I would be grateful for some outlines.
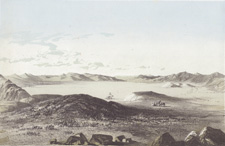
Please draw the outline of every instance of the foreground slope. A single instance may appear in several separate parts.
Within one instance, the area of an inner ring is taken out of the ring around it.
[[[38,120],[42,121],[45,120],[48,122],[53,122],[57,124],[62,124],[66,126],[76,124],[76,118],[83,118],[100,120],[103,119],[112,119],[121,118],[134,115],[140,112],[134,108],[128,107],[115,102],[110,101],[108,102],[104,100],[87,95],[83,94],[65,95],[66,96],[58,95],[50,95],[45,94],[45,95],[32,95],[33,100],[28,104],[24,106],[17,106],[10,109],[16,115],[25,115],[26,118],[31,120]]]

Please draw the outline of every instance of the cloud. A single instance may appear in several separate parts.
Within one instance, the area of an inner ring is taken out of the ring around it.
[[[35,58],[31,58],[33,57],[29,58],[24,58],[10,61],[10,63],[14,63],[23,62],[29,62],[35,60]]]
[[[149,66],[141,66],[137,68],[144,69],[149,69],[151,67]]]
[[[83,69],[90,70],[88,69],[92,70],[96,70],[100,68],[106,67],[110,67],[109,66],[105,66],[103,63],[99,62],[95,62],[93,63],[89,63],[88,65],[80,67]]]
[[[87,66],[83,66],[80,68],[87,70],[90,68]]]
[[[77,59],[72,63],[75,64],[81,64],[81,61],[78,59]]]
[[[9,37],[13,39],[13,40],[9,42],[12,43],[23,45],[31,44],[45,46],[49,48],[49,50],[55,50],[57,49],[57,45],[52,43],[58,41],[63,38],[66,34],[61,34],[59,33],[51,35],[45,35],[37,33],[32,33],[28,31],[29,32],[20,32],[12,34],[6,34],[1,37]],[[52,42],[50,41],[54,41]]]
[[[88,64],[89,68],[90,68],[94,70],[99,69],[97,68],[105,67],[103,63],[99,62],[93,62],[95,63],[90,63]]]
[[[77,56],[81,56],[81,53],[79,52],[75,52],[73,55],[74,57]]]
[[[123,68],[119,67],[121,68],[116,68],[116,70],[128,70],[125,68]]]
[[[102,35],[106,37],[111,37],[115,35],[112,33],[99,33]]]
[[[10,59],[5,57],[1,58],[0,57],[0,62],[5,62],[10,61]]]
[[[79,39],[88,38],[94,34],[83,34],[85,35],[81,35],[77,37],[72,38],[74,39]]]
[[[72,66],[70,65],[72,64],[59,62],[54,64],[47,63],[43,63],[35,64],[35,66],[44,67],[51,67],[64,66]]]
[[[12,60],[14,59],[8,59],[10,58],[2,57],[4,58],[0,58],[0,62],[7,62],[12,63],[25,62],[29,62],[34,60],[36,59],[31,57],[29,58],[16,59]]]
[[[92,65],[99,67],[104,67],[104,64],[100,62],[94,62],[96,63],[92,63]]]
[[[64,54],[64,52],[59,50],[52,50],[46,54],[55,55],[59,55],[60,56]]]

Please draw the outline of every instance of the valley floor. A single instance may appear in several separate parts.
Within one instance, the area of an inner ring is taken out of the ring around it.
[[[127,89],[122,93],[118,93],[114,100],[122,104],[130,107],[134,107],[143,111],[139,114],[133,116],[111,119],[102,119],[100,120],[96,119],[74,118],[77,124],[71,127],[63,125],[58,125],[54,123],[55,119],[34,119],[30,120],[19,117],[13,113],[6,113],[2,112],[0,116],[0,144],[16,145],[44,145],[49,144],[50,139],[66,140],[71,135],[81,132],[85,134],[90,139],[91,135],[99,133],[113,135],[111,136],[125,135],[126,137],[130,137],[134,140],[145,143],[148,143],[152,141],[159,135],[165,132],[169,132],[177,140],[182,140],[191,130],[200,130],[207,125],[225,131],[224,118],[224,93],[220,93],[208,90],[200,87],[198,88],[162,88],[162,84],[153,84],[148,86],[140,85],[144,88],[133,88],[130,94],[131,89]],[[135,91],[153,91],[182,99],[178,101],[166,101],[166,107],[152,107],[152,101],[123,101],[125,95],[128,96]],[[13,105],[12,101],[7,103],[1,103],[0,107],[4,110],[7,109],[7,105]],[[29,92],[37,92],[39,87],[35,87],[32,89],[25,89]],[[123,89],[124,86],[120,85],[119,87],[115,87],[113,90]],[[108,93],[109,89],[110,84],[103,93]],[[101,85],[98,85],[96,89],[100,91]],[[124,95],[123,97],[117,98],[119,94]],[[103,94],[100,93],[102,97],[103,99]],[[8,139],[3,139],[8,136]],[[125,85],[126,87],[132,85]],[[80,89],[76,89],[75,92]],[[44,91],[40,90],[38,91],[42,92]],[[87,92],[93,92],[92,90]]]

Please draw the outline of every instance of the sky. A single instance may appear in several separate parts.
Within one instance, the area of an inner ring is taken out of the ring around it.
[[[137,75],[141,74],[152,75],[166,75],[184,71],[195,73],[209,74],[215,72],[224,73],[224,60],[225,56],[224,52],[225,40],[225,2],[219,1],[204,2],[196,1],[183,2],[177,1],[96,1],[61,0],[0,0],[0,74],[4,75],[29,73],[36,74],[59,74],[71,72],[82,73],[92,73],[110,75],[114,76],[119,75]]]

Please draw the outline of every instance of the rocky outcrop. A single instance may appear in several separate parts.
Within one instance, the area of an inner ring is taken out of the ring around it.
[[[202,144],[209,146],[216,146],[225,145],[225,133],[219,129],[215,129],[211,127],[206,127],[200,132],[199,137],[199,139]]]
[[[184,140],[187,146],[201,146],[201,144],[199,140],[198,133],[197,135],[196,131],[191,131],[185,139],[186,140]]]
[[[173,143],[175,143],[175,139],[168,133],[165,133],[163,134],[154,140],[152,144],[150,145],[153,146],[172,146]]]
[[[79,133],[73,136],[70,136],[67,140],[65,144],[70,145],[85,145],[89,144],[89,143],[87,139],[83,133]]]
[[[173,137],[168,133],[165,133],[160,136],[153,141],[153,142],[148,145],[151,146],[225,146],[225,133],[219,129],[215,129],[211,127],[206,127],[202,129],[202,131],[198,135],[196,131],[194,131],[190,132],[184,140],[185,141],[175,141]]]
[[[62,141],[57,141],[57,139],[54,139],[50,140],[50,144],[65,145],[109,145],[122,146],[126,145],[133,146],[144,146],[145,144],[134,141],[131,140],[131,138],[127,138],[123,135],[116,137],[114,141],[113,138],[114,137],[110,135],[100,134],[93,134],[90,140],[89,141],[83,133],[78,133],[78,134],[71,136],[64,142]]]
[[[28,93],[23,89],[10,81],[11,80],[6,80],[5,82],[0,85],[0,100],[13,101],[20,101],[25,99],[31,97],[29,93]]]
[[[126,142],[126,137],[123,135],[119,135],[121,136],[117,136],[115,140],[117,142]]]
[[[95,134],[93,135],[92,136],[92,137],[90,141],[91,144],[98,145],[112,145],[113,141],[112,142],[113,138],[111,135],[96,134]]]

